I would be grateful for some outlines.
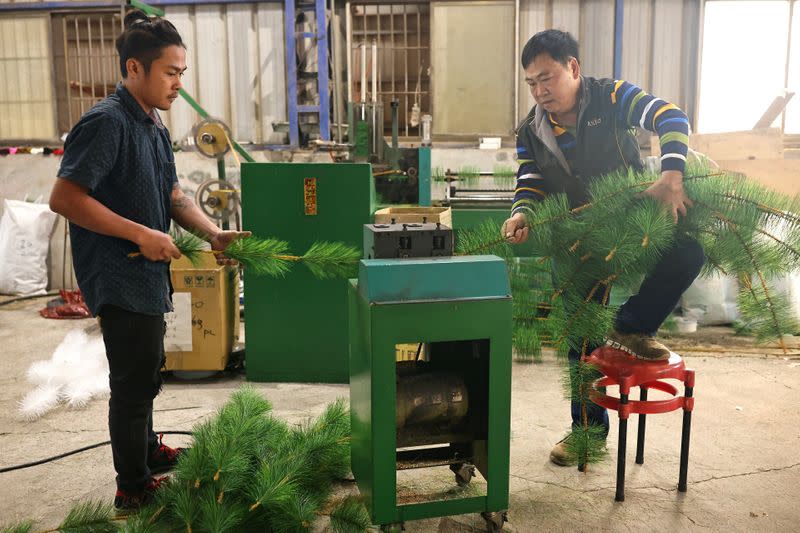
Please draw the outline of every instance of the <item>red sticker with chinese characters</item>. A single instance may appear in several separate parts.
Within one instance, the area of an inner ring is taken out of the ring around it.
[[[304,201],[305,215],[317,215],[317,178],[304,178]]]

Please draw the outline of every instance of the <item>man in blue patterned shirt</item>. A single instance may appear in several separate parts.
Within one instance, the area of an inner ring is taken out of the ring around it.
[[[213,249],[223,251],[230,242],[247,233],[220,231],[179,188],[169,133],[162,123],[157,110],[168,110],[178,95],[185,66],[185,47],[174,25],[160,18],[151,19],[136,9],[125,16],[125,29],[117,40],[122,78],[114,93],[87,112],[72,129],[65,144],[65,151],[50,200],[51,209],[69,219],[75,274],[92,314],[99,316],[110,370],[109,428],[118,489],[114,501],[118,509],[135,510],[148,502],[160,481],[151,474],[171,469],[181,451],[162,444],[152,430],[153,401],[161,387],[160,371],[164,361],[164,313],[171,310],[170,260],[181,256],[167,231],[173,218],[180,226],[208,237]]]
[[[688,148],[689,123],[685,114],[673,104],[648,94],[631,83],[621,80],[599,79],[583,76],[578,58],[578,43],[569,33],[557,30],[546,30],[533,35],[522,51],[522,64],[526,79],[536,104],[517,131],[517,151],[520,166],[511,217],[504,223],[502,231],[512,244],[523,243],[528,236],[526,213],[532,213],[538,201],[550,194],[565,193],[572,208],[587,202],[587,184],[597,177],[622,169],[643,170],[638,144],[631,130],[638,127],[658,133],[661,147],[661,178],[642,193],[664,203],[676,222],[693,205],[683,190],[683,176]],[[670,350],[654,339],[655,332],[675,307],[681,295],[697,276],[705,260],[702,248],[696,241],[680,237],[645,279],[637,293],[628,299],[618,312],[615,327],[609,335],[609,343],[623,348],[637,358],[652,360],[669,359]],[[591,403],[588,410],[589,422],[604,426],[608,432],[608,416],[604,408]],[[561,465],[568,464],[564,441],[555,446],[550,456],[552,462]],[[580,403],[572,402],[572,424],[581,425]],[[579,361],[581,353],[572,349],[568,355],[571,362]]]

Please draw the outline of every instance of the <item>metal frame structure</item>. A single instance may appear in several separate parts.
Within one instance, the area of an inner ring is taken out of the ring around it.
[[[347,23],[348,101],[355,101],[354,93],[365,94],[363,88],[367,83],[366,67],[367,41],[371,38],[375,45],[370,66],[372,82],[372,101],[382,101],[387,107],[392,100],[401,101],[403,113],[401,119],[404,125],[404,136],[409,136],[410,105],[415,95],[419,94],[420,103],[426,113],[430,113],[431,108],[430,87],[423,89],[419,78],[430,65],[430,41],[426,47],[421,39],[424,32],[430,34],[430,11],[423,12],[419,6],[428,6],[429,2],[425,0],[385,3],[381,3],[368,0],[346,2]],[[376,55],[390,53],[390,65],[382,65]],[[402,78],[398,78],[395,73],[399,61],[403,68]],[[420,87],[419,93],[409,82],[415,78]],[[410,65],[411,54],[417,54],[417,65]],[[395,24],[395,18],[402,16],[402,26]],[[408,5],[416,5],[416,11],[408,11]],[[353,14],[357,7],[363,10],[360,14]],[[374,19],[374,28],[369,27]],[[359,62],[358,53],[363,54]],[[355,88],[358,83],[359,91]]]
[[[57,122],[59,126],[72,126],[82,114],[103,98],[114,92],[119,73],[118,58],[114,45],[115,34],[108,29],[123,24],[119,10],[92,10],[92,13],[74,12],[54,14],[53,23],[58,26],[61,33],[60,45],[64,48],[57,51],[63,52],[64,70],[63,100],[66,107],[57,109]]]
[[[328,46],[327,23],[325,0],[314,0],[313,4],[296,3],[296,0],[286,0],[284,16],[286,44],[287,85],[287,111],[289,126],[289,143],[291,147],[299,147],[299,113],[316,113],[319,117],[320,136],[323,141],[330,141],[330,110]],[[296,54],[297,44],[297,38],[305,38],[314,40],[317,48],[317,75],[319,103],[311,105],[299,105],[298,100],[298,78]],[[296,32],[295,23],[297,9],[314,11],[316,29],[312,32]]]

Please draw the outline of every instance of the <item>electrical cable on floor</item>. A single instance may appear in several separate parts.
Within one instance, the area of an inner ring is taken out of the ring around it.
[[[27,463],[8,467],[0,468],[0,473],[3,473],[35,466],[47,463],[79,453],[110,444],[110,440],[87,446],[63,453],[58,455]],[[174,435],[192,435],[192,432],[186,431],[159,431],[155,434]]]
[[[49,292],[45,294],[30,295],[17,297],[9,299],[10,300],[0,301],[0,306],[2,306],[21,301],[46,297],[58,296],[59,292]]]

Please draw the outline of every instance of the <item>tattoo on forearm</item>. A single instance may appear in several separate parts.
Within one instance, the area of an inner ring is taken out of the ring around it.
[[[181,210],[188,208],[193,205],[193,201],[187,196],[183,195],[175,199],[172,203],[172,208]]]

